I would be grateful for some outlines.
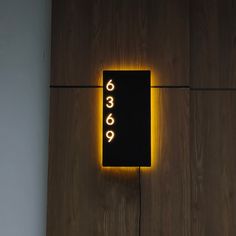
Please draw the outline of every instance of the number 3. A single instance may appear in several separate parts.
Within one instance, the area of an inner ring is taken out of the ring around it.
[[[114,100],[112,96],[108,96],[106,99],[108,102],[106,105],[107,108],[112,108],[114,105]]]

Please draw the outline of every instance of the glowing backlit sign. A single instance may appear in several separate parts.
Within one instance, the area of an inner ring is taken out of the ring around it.
[[[124,167],[147,166],[151,166],[151,147],[150,141],[151,137],[150,130],[150,71],[145,71],[104,71],[103,74],[103,166],[120,166]]]

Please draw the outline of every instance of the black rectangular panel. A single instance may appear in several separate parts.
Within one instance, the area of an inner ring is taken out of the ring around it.
[[[104,71],[103,74],[103,166],[151,166],[151,147],[150,140],[151,139],[150,128],[150,71]]]

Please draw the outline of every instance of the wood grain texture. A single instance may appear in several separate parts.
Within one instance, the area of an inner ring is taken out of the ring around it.
[[[188,85],[189,61],[189,9],[188,0],[121,0],[117,1],[99,0],[53,0],[52,35],[52,74],[51,85],[101,85],[100,75],[103,69],[151,69],[153,73],[152,85]]]
[[[190,236],[190,223],[191,219],[190,210],[190,166],[189,143],[189,91],[188,89],[156,89],[153,103],[158,109],[157,113],[152,125],[155,129],[153,130],[154,134],[153,147],[156,147],[154,154],[153,166],[150,172],[142,168],[141,175],[141,200],[142,204],[141,213],[141,235],[146,236]]]
[[[231,236],[236,235],[236,157],[236,105],[236,92],[205,91],[201,92],[192,92],[191,99],[191,165],[192,181],[191,185],[192,193],[192,236],[207,236],[211,235],[218,236]]]
[[[139,219],[139,184],[138,169],[136,168],[132,171],[118,170],[102,170],[99,162],[101,131],[102,126],[98,102],[101,97],[102,89],[51,89],[50,136],[49,171],[48,184],[48,213],[47,236],[76,236],[81,235],[88,236],[92,235],[111,236],[127,236],[138,235]]]
[[[219,88],[224,87],[229,88],[236,87],[236,68],[235,64],[236,58],[236,2],[231,0],[191,0],[190,28],[191,36],[191,85],[195,87],[215,87]]]

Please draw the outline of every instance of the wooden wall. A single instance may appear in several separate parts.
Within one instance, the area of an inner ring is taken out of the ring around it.
[[[228,0],[89,0],[53,0],[52,37],[52,59],[49,156],[47,236],[137,236],[236,236],[236,74],[236,2]],[[152,73],[152,165],[151,169],[141,168],[124,168],[105,169],[101,167],[101,135],[102,124],[101,109],[102,87],[101,74],[104,69],[150,69]]]

